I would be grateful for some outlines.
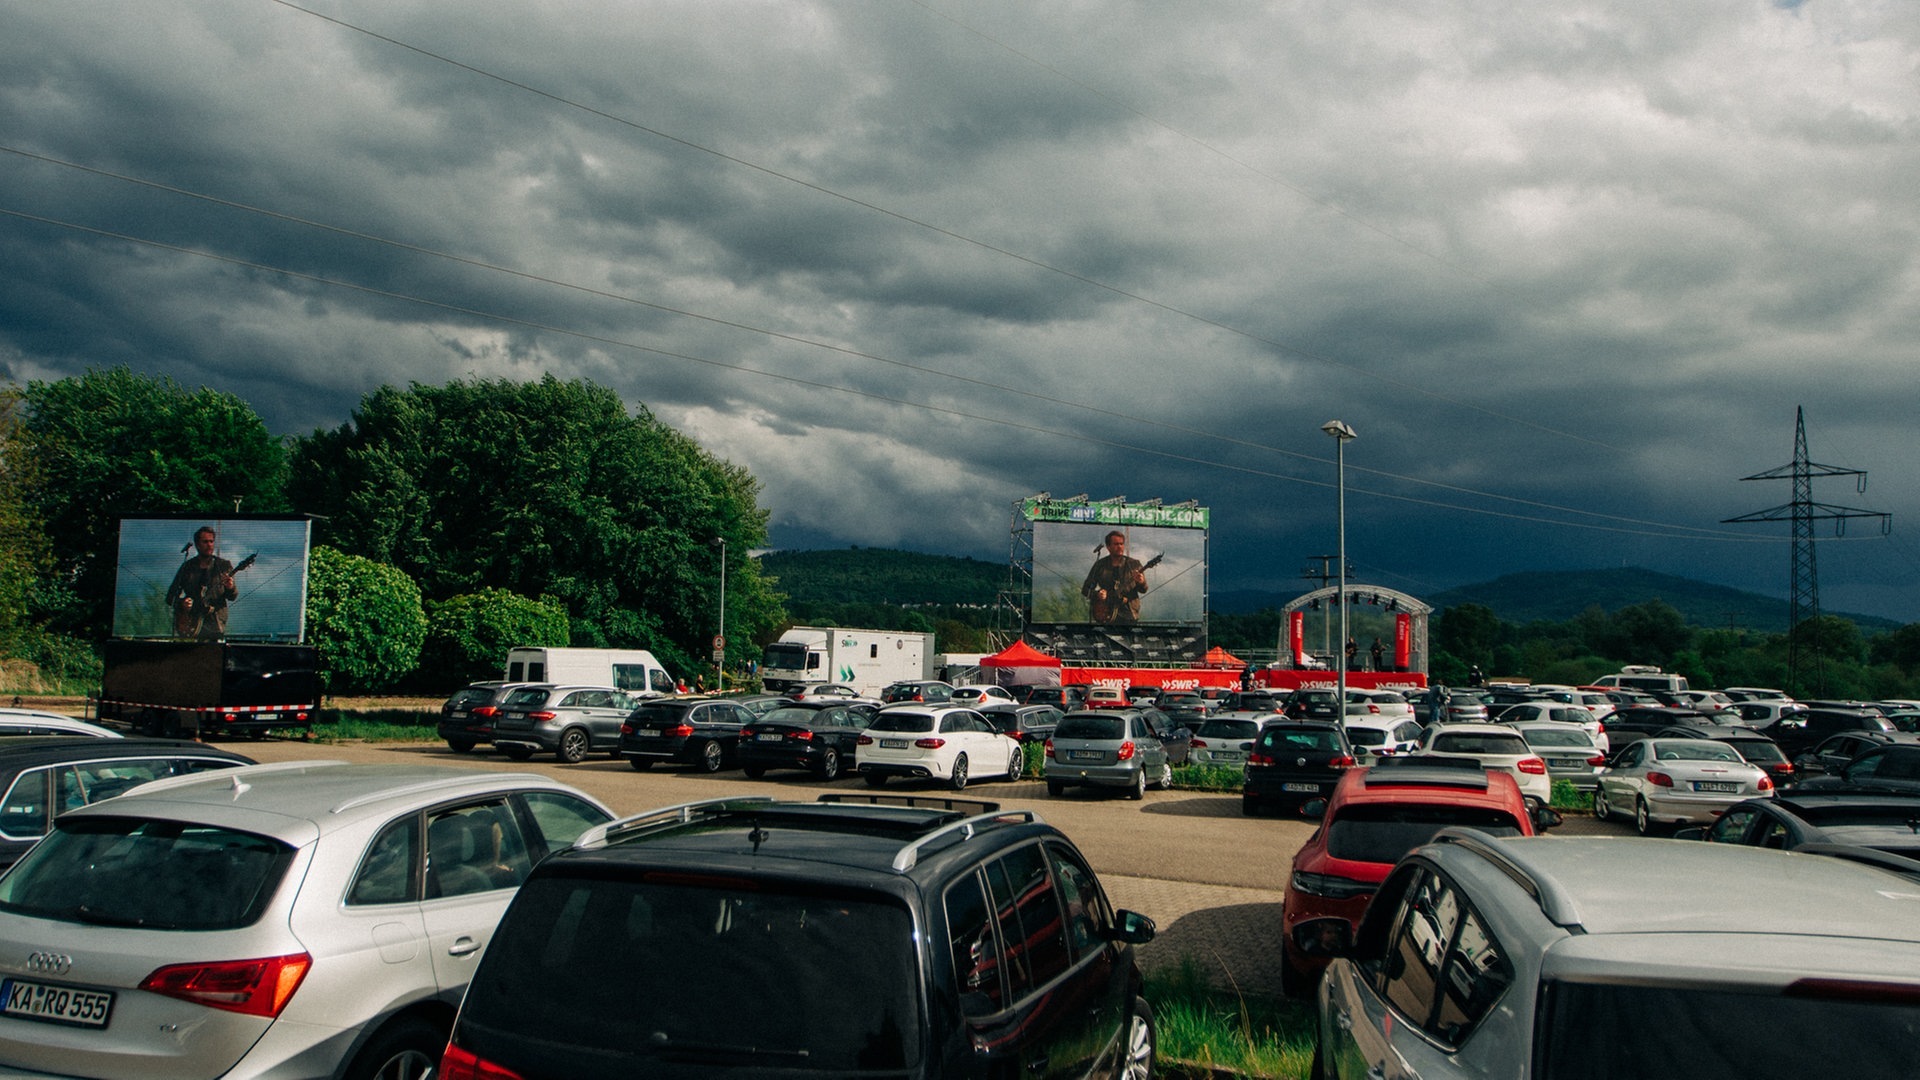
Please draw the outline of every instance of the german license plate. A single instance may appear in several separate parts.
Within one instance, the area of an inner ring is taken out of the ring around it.
[[[774,732],[763,732],[756,735],[756,740],[768,742],[779,741],[783,738],[782,733]]]
[[[1693,786],[1695,791],[1717,793],[1735,793],[1740,790],[1740,786],[1737,782],[1715,781],[1696,781]]]
[[[659,737],[662,733],[662,729],[656,728],[641,729],[638,733],[642,736],[649,737]]]
[[[1305,792],[1318,793],[1320,789],[1319,784],[1307,783],[1282,783],[1281,790],[1287,792]]]
[[[1237,762],[1242,760],[1243,756],[1242,752],[1220,751],[1216,751],[1211,754],[1213,760],[1223,762]]]
[[[1583,767],[1587,764],[1583,759],[1550,759],[1549,764],[1551,768],[1566,769],[1575,769]]]
[[[910,741],[903,739],[888,739],[884,738],[879,741],[882,748],[891,749],[904,749],[908,747]]]
[[[449,719],[465,719],[468,715],[467,711],[463,710],[454,710],[449,713]]]
[[[114,995],[109,992],[96,992],[17,979],[9,979],[0,983],[0,994],[4,999],[0,1012],[6,1015],[49,1022],[91,1027],[106,1027]]]
[[[1103,761],[1107,756],[1105,752],[1094,750],[1075,750],[1069,752],[1069,759],[1079,761]]]

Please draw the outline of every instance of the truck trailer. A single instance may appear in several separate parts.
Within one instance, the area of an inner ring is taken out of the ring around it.
[[[103,643],[104,666],[98,716],[127,723],[139,734],[181,737],[223,734],[259,734],[268,730],[297,729],[305,736],[310,730],[320,698],[316,648],[308,645],[251,642],[111,639]]]
[[[930,633],[799,626],[787,630],[777,641],[765,647],[760,672],[762,684],[771,692],[786,692],[807,683],[828,682],[844,684],[872,697],[894,681],[931,679],[934,656],[934,635]]]

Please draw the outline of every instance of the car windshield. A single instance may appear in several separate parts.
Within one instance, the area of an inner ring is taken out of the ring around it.
[[[1123,734],[1123,720],[1117,716],[1100,716],[1072,715],[1064,718],[1057,724],[1054,735],[1056,740],[1119,740]]]
[[[1824,990],[1822,983],[1796,984],[1791,993],[1720,990],[1696,986],[1646,986],[1560,982],[1549,983],[1541,993],[1547,1009],[1540,1023],[1542,1074],[1558,1080],[1605,1080],[1616,1077],[1683,1076],[1693,1080],[1782,1080],[1835,1074],[1834,1063],[1845,1062],[1840,1072],[1850,1080],[1902,1080],[1912,1076],[1920,1054],[1920,1010],[1912,984],[1888,987],[1884,994],[1866,994],[1851,983]]]
[[[1204,723],[1197,732],[1198,737],[1205,738],[1236,739],[1248,739],[1258,734],[1259,726],[1255,721],[1224,719],[1214,719]]]
[[[190,822],[92,816],[65,818],[0,881],[0,911],[88,925],[177,930],[229,930],[257,922],[291,861],[295,849],[272,838]]]
[[[881,732],[925,733],[934,729],[933,718],[930,714],[910,711],[881,711],[870,726],[870,730]]]
[[[1656,760],[1667,761],[1722,761],[1737,762],[1742,760],[1732,748],[1720,743],[1703,740],[1668,742],[1664,741],[1654,744],[1654,755]]]
[[[901,1075],[921,1059],[917,943],[911,914],[892,896],[846,891],[800,891],[775,883],[724,882],[690,874],[662,872],[624,881],[538,876],[521,888],[468,991],[460,1018],[460,1043],[509,1074],[563,1076],[584,1080],[725,1075]]]
[[[1327,851],[1330,856],[1344,860],[1391,864],[1428,841],[1443,827],[1468,826],[1496,836],[1520,836],[1524,829],[1512,815],[1497,808],[1397,802],[1393,803],[1352,805],[1342,808],[1327,829]]]

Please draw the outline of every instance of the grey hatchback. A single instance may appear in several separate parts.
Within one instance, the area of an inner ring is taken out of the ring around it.
[[[1062,717],[1045,746],[1045,778],[1050,796],[1062,795],[1071,786],[1122,788],[1130,799],[1142,799],[1147,788],[1165,789],[1172,783],[1172,770],[1162,728],[1154,722],[1165,717],[1156,710],[1135,708],[1075,712]]]

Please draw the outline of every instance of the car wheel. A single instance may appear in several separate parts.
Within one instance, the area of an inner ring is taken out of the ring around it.
[[[1050,796],[1058,797],[1063,795],[1066,791],[1067,785],[1059,781],[1053,780],[1047,780],[1047,789]]]
[[[825,782],[830,782],[836,779],[840,773],[840,761],[838,751],[831,747],[827,747],[823,750],[819,764],[815,772],[818,779]]]
[[[1263,809],[1260,801],[1252,796],[1243,796],[1242,808],[1243,816],[1250,817],[1260,817]]]
[[[1593,799],[1593,815],[1598,819],[1604,821],[1609,820],[1613,814],[1605,792],[1604,785],[1596,787]]]
[[[435,1074],[447,1041],[447,1032],[432,1023],[416,1018],[408,1018],[394,1024],[374,1037],[356,1058],[344,1075],[350,1080],[425,1080]]]
[[[725,762],[725,754],[724,749],[718,742],[709,740],[703,743],[699,751],[697,763],[700,770],[707,773],[715,773],[721,770]]]
[[[1136,801],[1144,799],[1147,783],[1144,768],[1135,771],[1132,782],[1127,791],[1126,795],[1128,799]]]
[[[1130,1015],[1123,1059],[1117,1075],[1120,1080],[1151,1080],[1157,1047],[1156,1033],[1151,1008],[1143,998],[1135,997]]]
[[[516,761],[525,761],[530,759],[535,751],[529,747],[516,745],[503,748],[502,752],[510,759]]]
[[[747,778],[754,779],[758,779],[763,777],[767,771],[765,767],[756,765],[743,766],[742,771]]]
[[[633,757],[627,759],[630,767],[636,771],[640,771],[644,772],[650,770],[653,764],[652,759]]]
[[[1314,981],[1308,974],[1297,967],[1283,948],[1280,957],[1280,987],[1283,998],[1299,999],[1308,997],[1312,993]]]
[[[583,761],[588,753],[589,740],[585,731],[578,728],[571,728],[562,733],[555,754],[561,762],[571,764]]]
[[[456,754],[467,754],[472,752],[476,745],[473,741],[467,740],[448,740],[449,749]]]
[[[1651,819],[1650,808],[1643,797],[1636,800],[1635,819],[1635,826],[1638,833],[1642,836],[1657,836],[1661,831],[1660,827]]]
[[[863,777],[867,785],[874,788],[880,788],[886,785],[888,778],[886,774],[875,772],[865,772]]]
[[[1169,790],[1172,786],[1173,780],[1172,763],[1167,763],[1162,766],[1161,774],[1152,786],[1157,790]]]
[[[964,790],[968,782],[968,763],[967,756],[963,753],[955,758],[948,781],[950,789],[956,791]]]

